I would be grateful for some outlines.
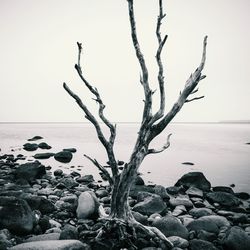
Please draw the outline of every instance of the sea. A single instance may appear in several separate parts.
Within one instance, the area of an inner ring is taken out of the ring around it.
[[[196,171],[202,172],[211,183],[212,186],[227,186],[234,184],[234,192],[246,192],[250,193],[250,144],[250,124],[228,123],[171,123],[166,130],[155,139],[149,147],[156,148],[161,148],[166,141],[168,134],[172,134],[169,148],[162,153],[149,155],[144,160],[139,170],[146,184],[158,184],[166,187],[174,185],[181,176],[189,172]],[[92,174],[96,181],[101,180],[97,169],[89,160],[84,157],[85,154],[97,160],[101,164],[105,166],[108,159],[105,150],[98,140],[95,130],[91,124],[83,123],[0,123],[0,155],[7,153],[16,155],[21,154],[27,156],[26,160],[35,160],[32,156],[36,153],[49,152],[56,153],[65,148],[76,148],[78,152],[74,153],[72,161],[66,164],[58,162],[53,158],[45,160],[39,160],[46,166],[51,166],[53,170],[60,168],[66,173],[76,171],[83,175]],[[139,124],[135,123],[117,123],[117,135],[114,149],[117,159],[125,162],[128,161],[133,149],[139,129]],[[44,137],[38,142],[45,142],[53,147],[49,150],[45,150],[39,149],[34,152],[28,152],[23,150],[23,144],[28,143],[27,139],[37,135]],[[109,131],[103,127],[106,137],[109,138]],[[193,163],[193,165],[187,165],[182,163],[187,162]]]

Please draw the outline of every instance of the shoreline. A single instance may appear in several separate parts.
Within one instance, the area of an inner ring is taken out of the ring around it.
[[[97,228],[103,225],[97,212],[101,204],[106,214],[110,213],[110,187],[100,180],[96,182],[91,174],[87,173],[82,176],[76,171],[66,175],[60,167],[52,172],[50,166],[44,166],[37,160],[19,164],[19,160],[25,159],[24,155],[5,154],[0,151],[0,208],[0,249],[26,249],[19,247],[41,244],[41,248],[35,249],[51,249],[52,240],[57,243],[64,244],[65,250],[68,244],[75,244],[76,249],[107,249],[95,240],[94,233]],[[222,186],[212,187],[209,181],[201,172],[192,172],[182,176],[173,187],[164,187],[160,185],[146,185],[139,175],[130,193],[130,203],[135,219],[144,225],[152,225],[158,227],[174,246],[183,249],[227,249],[241,250],[248,249],[250,240],[250,194],[242,192],[236,194],[231,187]],[[149,247],[156,250],[158,246],[154,241],[138,239],[133,239],[140,250]],[[110,248],[110,244],[116,246],[120,244],[116,238],[107,239],[103,240]],[[67,155],[74,154],[73,148],[64,151],[71,152]],[[36,144],[36,140],[30,140],[30,144]],[[12,214],[13,206],[18,212]],[[235,248],[227,248],[233,243]],[[42,144],[47,148],[49,145]],[[245,244],[241,242],[244,238]],[[14,225],[12,219],[16,221]]]

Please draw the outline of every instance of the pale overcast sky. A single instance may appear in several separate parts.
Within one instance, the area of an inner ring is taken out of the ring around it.
[[[140,121],[143,104],[143,91],[139,81],[139,67],[131,41],[126,0],[18,0],[0,0],[0,102],[0,122],[11,121],[85,121],[83,114],[74,101],[67,94],[61,85],[65,81],[75,91],[92,110],[96,110],[96,105],[78,77],[74,68],[77,58],[77,41],[82,42],[84,47],[82,66],[87,79],[98,88],[107,107],[106,112],[110,120],[127,122]],[[163,0],[166,14],[161,32],[169,35],[165,48],[162,54],[165,70],[167,99],[167,109],[173,104],[191,72],[200,64],[203,36],[208,35],[207,61],[204,72],[208,77],[200,83],[199,94],[206,97],[198,102],[187,103],[174,121],[195,121],[250,120],[250,27],[250,0]],[[155,28],[158,11],[158,0],[134,0],[139,40],[148,65],[152,89],[157,88],[155,53],[157,44]],[[155,96],[156,108],[159,101],[156,92]]]

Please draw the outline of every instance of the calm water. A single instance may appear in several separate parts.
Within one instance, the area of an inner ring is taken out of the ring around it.
[[[166,186],[174,185],[178,178],[190,171],[202,171],[213,186],[218,185],[229,185],[233,183],[236,185],[235,190],[250,192],[250,145],[244,144],[250,141],[250,124],[172,124],[168,129],[153,142],[152,146],[161,147],[169,133],[173,134],[171,140],[171,147],[164,152],[160,154],[148,156],[144,161],[139,171],[143,174],[144,180],[148,183],[152,182]],[[27,142],[27,139],[37,135],[44,137],[44,141],[52,146],[51,152],[56,152],[68,147],[74,147],[78,150],[74,155],[73,160],[68,164],[63,164],[56,162],[53,158],[48,160],[40,160],[46,165],[50,165],[54,168],[62,167],[66,171],[78,170],[82,174],[94,174],[96,179],[100,179],[98,172],[94,166],[86,159],[82,156],[85,154],[97,159],[100,163],[104,164],[107,160],[104,150],[97,140],[95,131],[90,125],[84,124],[70,124],[62,123],[50,124],[0,124],[0,143],[1,153],[10,153],[14,149],[14,154],[21,154],[28,155],[31,159],[34,152],[26,152],[21,149],[23,144]],[[117,133],[117,139],[115,148],[117,159],[126,161],[132,151],[138,129],[138,124],[118,124]],[[196,165],[190,166],[181,164],[188,161]],[[35,151],[37,153],[47,151],[42,149]]]

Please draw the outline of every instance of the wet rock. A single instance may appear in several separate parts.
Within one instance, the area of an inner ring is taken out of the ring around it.
[[[94,182],[94,180],[93,175],[85,175],[76,179],[77,182],[85,184],[90,184],[88,183]]]
[[[54,156],[55,160],[56,160],[62,163],[69,163],[72,159],[73,156],[71,152],[67,151],[63,151],[56,153]]]
[[[75,181],[72,177],[68,177],[61,179],[59,184],[61,184],[65,187],[61,187],[64,188],[70,189],[78,186],[79,184],[79,183]]]
[[[35,219],[31,209],[25,200],[20,199],[13,197],[7,197],[3,196],[1,197],[0,198],[0,228],[7,228],[11,232],[15,234],[22,235],[29,234],[32,230]]]
[[[190,187],[186,192],[187,195],[189,195],[189,197],[195,197],[202,198],[203,196],[203,191],[198,188],[194,187]]]
[[[179,206],[182,205],[186,207],[186,208],[190,208],[193,207],[193,203],[187,198],[178,197],[176,198],[172,198],[169,200],[169,204],[173,207]]]
[[[154,188],[155,194],[159,195],[164,200],[168,200],[170,199],[169,195],[168,195],[166,190],[163,186],[159,185],[156,185]]]
[[[189,242],[185,239],[182,238],[178,236],[171,236],[167,238],[173,245],[174,247],[178,247],[182,249],[187,248],[189,246]]]
[[[66,225],[65,226],[61,232],[60,236],[60,240],[74,239],[78,239],[78,233],[77,228],[71,225],[68,224]]]
[[[216,203],[220,204],[221,206],[230,207],[234,207],[240,205],[241,201],[236,197],[233,195],[229,193],[219,191],[217,192],[211,192],[206,195],[206,199],[207,198],[209,202]]]
[[[23,145],[23,149],[27,151],[34,151],[38,149],[38,145],[35,143],[27,143]]]
[[[76,212],[77,214],[77,218],[80,219],[86,219],[93,218],[97,214],[99,207],[99,203],[94,193],[90,191],[86,191],[82,193],[81,194],[78,199],[78,204]]]
[[[54,156],[54,153],[37,153],[39,154],[35,154],[33,157],[36,159],[48,159],[53,156]]]
[[[144,185],[145,184],[144,181],[141,176],[137,175],[136,179],[135,180],[135,185]]]
[[[43,234],[29,237],[26,241],[27,242],[45,241],[58,240],[59,240],[60,234],[58,233],[51,233],[47,234]]]
[[[167,237],[174,236],[178,236],[184,239],[188,239],[188,231],[185,226],[183,226],[181,222],[176,218],[173,216],[166,216],[160,219],[156,219],[153,223],[152,226],[156,227],[157,228]]]
[[[78,151],[74,148],[65,148],[67,149],[63,149],[63,151],[67,151],[73,153],[74,153]]]
[[[204,191],[209,191],[211,187],[211,185],[210,183],[203,174],[204,173],[198,172],[190,172],[184,175],[179,179],[175,185],[176,186],[181,186],[181,185],[185,187],[185,188],[194,187],[198,188]]]
[[[217,234],[222,227],[229,227],[230,225],[229,221],[224,217],[216,215],[208,215],[210,216],[205,216],[198,218],[198,219],[191,222],[187,225],[188,230],[190,231],[194,231],[199,232],[200,230],[204,230],[208,232]]]
[[[88,245],[81,242],[77,240],[50,240],[48,241],[40,241],[24,243],[17,245],[9,249],[10,250],[55,250],[68,250],[72,249],[77,250],[88,250],[90,249]]]
[[[213,211],[211,209],[207,208],[194,208],[190,210],[189,213],[191,215],[196,218],[199,218],[205,216],[212,215],[213,213]]]
[[[225,237],[222,241],[222,246],[223,244],[224,249],[229,250],[249,250],[250,242],[250,237],[242,228],[235,226],[227,230]]]
[[[234,192],[232,188],[231,187],[223,186],[216,186],[212,188],[214,192],[224,192],[232,194],[234,194]]]
[[[63,171],[61,169],[57,169],[53,172],[54,176],[62,176],[63,175]]]
[[[245,192],[238,192],[240,193],[235,193],[235,196],[241,199],[246,200],[250,199],[250,194],[249,194]]]
[[[194,239],[189,242],[190,246],[190,250],[199,250],[203,249],[210,250],[218,250],[218,248],[216,247],[210,242],[203,240],[198,239]]]
[[[167,187],[166,190],[168,194],[173,195],[177,195],[182,189],[182,187],[172,186],[171,187]]]
[[[155,193],[154,188],[155,187],[143,185],[133,185],[131,188],[130,192],[130,196],[135,199],[137,199],[137,197],[138,193],[143,192]]]
[[[39,148],[44,149],[51,149],[52,147],[46,143],[44,142],[40,143],[38,145]]]
[[[44,166],[39,163],[41,162],[36,161],[34,162],[26,163],[19,166],[13,173],[16,179],[24,179],[28,181],[33,181],[33,180],[41,178],[42,176],[46,174],[46,171]]]
[[[36,141],[44,138],[40,136],[35,136],[32,138],[27,140],[30,141]]]
[[[147,197],[142,201],[138,203],[133,207],[133,211],[138,212],[145,215],[150,215],[154,213],[159,213],[163,212],[166,208],[167,206],[159,195],[152,194],[152,196],[149,196]]]

